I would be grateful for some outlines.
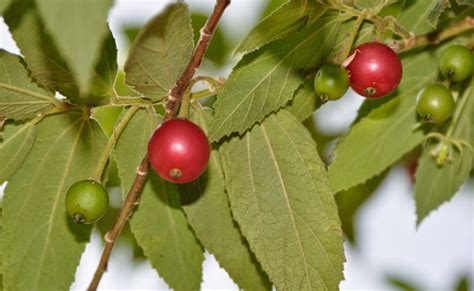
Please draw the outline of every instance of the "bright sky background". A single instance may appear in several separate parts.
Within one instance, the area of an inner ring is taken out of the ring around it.
[[[357,223],[359,230],[359,250],[346,245],[345,279],[340,286],[342,290],[395,290],[385,279],[386,274],[396,275],[413,281],[425,290],[450,290],[460,275],[471,274],[471,282],[474,281],[474,183],[466,184],[450,203],[444,205],[427,218],[417,231],[415,227],[415,210],[412,195],[413,190],[409,178],[402,167],[395,167],[389,174],[384,183],[359,212]],[[100,290],[148,290],[167,289],[166,285],[148,263],[131,263],[132,250],[119,247],[114,250],[108,270],[102,281]],[[109,16],[110,23],[119,46],[124,47],[124,40],[120,33],[121,25],[133,23],[143,23],[171,1],[145,0],[116,0],[116,4]],[[314,115],[315,120],[323,132],[344,131],[352,121],[363,98],[349,93],[344,99],[327,104]],[[242,0],[233,0],[223,18],[222,25],[226,33],[236,39],[241,39],[251,29],[261,12],[264,1]],[[72,285],[72,290],[82,290],[86,288],[97,264],[101,252],[100,237],[95,232],[88,246],[76,274],[76,282]],[[212,256],[207,255],[204,264],[202,290],[237,290],[237,287],[221,268]],[[3,22],[0,25],[0,47],[12,52],[19,53]],[[187,1],[193,10],[208,12],[212,8],[214,1]],[[121,54],[119,61],[123,62],[125,55]],[[223,73],[231,69],[227,68]]]

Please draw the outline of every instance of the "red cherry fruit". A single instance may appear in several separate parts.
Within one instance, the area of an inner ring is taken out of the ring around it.
[[[359,46],[354,50],[355,54],[353,59],[347,67],[349,74],[351,87],[359,94],[368,98],[379,98],[387,95],[393,92],[398,86],[401,80],[402,74],[402,66],[399,58],[393,50],[385,44],[378,42],[368,42]]]
[[[198,178],[206,168],[209,160],[210,152],[210,146],[205,133],[199,126],[186,119],[176,118],[162,123],[154,132],[148,144],[148,157],[151,165],[158,175],[164,179],[173,183],[181,184],[190,182]]]

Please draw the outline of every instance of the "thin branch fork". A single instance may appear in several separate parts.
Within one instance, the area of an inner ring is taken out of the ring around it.
[[[200,38],[196,46],[192,56],[184,72],[170,91],[168,97],[165,107],[166,112],[164,118],[165,121],[176,117],[177,110],[182,100],[184,94],[195,73],[198,69],[207,50],[208,45],[226,7],[230,4],[230,0],[217,0],[213,10],[201,32]],[[105,236],[105,246],[93,278],[88,288],[88,291],[96,291],[102,277],[106,270],[111,253],[116,241],[122,230],[126,222],[133,212],[138,202],[143,186],[145,182],[149,167],[148,157],[146,155],[142,160],[136,171],[136,175],[133,183],[129,190],[122,208],[116,218],[113,227]]]
[[[168,95],[168,99],[165,108],[166,112],[164,118],[164,122],[175,117],[175,116],[183,95],[190,82],[201,63],[208,46],[219,21],[226,7],[230,4],[230,0],[217,0],[216,4],[212,13],[208,19],[205,25],[200,32],[200,38],[192,56],[185,70],[178,81],[176,83],[171,89]]]
[[[414,36],[408,39],[397,41],[390,45],[395,51],[399,52],[403,52],[420,47],[431,45],[435,45],[445,40],[470,30],[474,29],[474,17],[468,16],[463,20],[459,22],[453,24],[441,30],[417,36]]]

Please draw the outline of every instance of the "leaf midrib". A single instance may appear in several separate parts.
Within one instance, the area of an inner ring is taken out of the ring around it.
[[[189,280],[188,270],[185,267],[185,261],[184,261],[180,245],[180,241],[178,238],[178,236],[174,219],[171,213],[171,206],[169,202],[168,196],[168,192],[165,186],[165,182],[160,178],[160,182],[162,189],[164,199],[166,204],[165,206],[167,215],[170,222],[171,230],[173,234],[173,239],[175,242],[176,248],[175,248],[180,262],[179,266],[183,271],[182,273],[184,274],[186,278],[186,282],[193,282]]]
[[[17,150],[18,149],[15,153],[9,160],[6,164],[2,165],[2,169],[3,168],[0,172],[0,176],[2,176],[4,172],[8,169],[12,162],[20,155],[21,151],[20,149],[22,149],[29,140],[29,133],[18,148],[17,146]],[[29,123],[25,125],[21,129],[11,136],[10,136],[8,140],[3,142],[0,146],[0,151],[10,142],[18,135],[26,129],[30,130],[29,131],[33,130],[33,124]]]
[[[72,146],[66,165],[64,173],[60,181],[60,184],[57,189],[57,194],[54,201],[53,206],[52,212],[48,221],[48,229],[46,235],[46,239],[43,250],[39,261],[39,265],[37,277],[35,281],[35,286],[34,290],[37,290],[38,285],[43,264],[47,248],[50,242],[50,239],[53,222],[53,218],[55,217],[58,206],[59,198],[64,190],[63,188],[67,177],[70,170],[71,170],[71,166],[74,156],[77,147],[80,142],[80,138],[85,125],[87,122],[80,119],[77,121],[82,122],[78,130],[76,138]]]
[[[275,155],[272,147],[267,135],[264,124],[261,124],[260,128],[263,136],[266,142],[271,156],[282,188],[288,211],[290,217],[293,225],[293,231],[295,232],[302,257],[304,261],[304,265],[308,286],[312,289],[313,287],[311,283],[310,276],[308,268],[308,264],[305,253],[303,248],[302,243],[296,224],[293,214],[288,195],[285,183],[284,183],[278,162]],[[326,285],[323,279],[322,282]]]
[[[4,88],[4,89],[19,93],[30,96],[35,98],[44,100],[52,104],[54,103],[52,97],[45,95],[26,89],[10,85],[11,84],[1,83],[0,84],[0,88]]]
[[[308,172],[310,172],[310,170],[306,167],[306,163],[297,146],[293,139],[291,137],[287,129],[279,122],[277,118],[274,118],[274,120],[279,126],[282,132],[286,135],[288,139],[296,150],[292,152],[296,152],[300,160],[305,166]],[[321,204],[325,216],[327,220],[328,221],[332,221],[331,220],[321,199],[320,195],[315,195],[318,199]],[[328,255],[327,252],[324,252],[325,256],[333,270],[334,274],[338,273],[337,272],[336,269]],[[311,228],[311,233],[312,233],[322,248],[323,249],[325,249],[323,245],[318,237]],[[314,179],[310,179],[309,182],[313,184],[314,189],[318,189]],[[299,217],[304,221],[305,221],[301,216]]]

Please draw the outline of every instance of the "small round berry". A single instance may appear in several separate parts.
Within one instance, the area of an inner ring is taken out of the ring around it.
[[[350,79],[350,85],[356,92],[365,97],[370,98],[378,98],[383,97],[393,92],[398,86],[402,77],[402,66],[399,57],[391,48],[384,44],[379,42],[368,42],[356,47],[353,53],[353,58],[347,67]]]
[[[200,127],[187,119],[175,118],[163,123],[156,129],[151,138],[148,145],[148,156],[151,166],[159,176],[168,181],[179,184],[191,182],[196,179],[203,173],[207,166],[210,154],[210,146],[205,133]]]
[[[444,77],[445,77],[452,81],[457,82],[462,81],[466,79],[471,76],[474,70],[473,66],[472,53],[467,47],[460,45],[453,45],[444,51],[441,57],[440,64],[440,70]]]
[[[66,208],[67,212],[73,219],[75,223],[82,224],[90,224],[96,222],[102,218],[107,211],[109,203],[107,190],[100,184],[92,180],[83,180],[73,184],[68,190],[66,196]]]
[[[455,102],[453,97],[450,91],[445,87],[441,85],[437,84],[432,84],[421,90],[418,95],[418,100],[416,109],[418,113],[425,121],[430,122],[437,123],[441,123],[448,119],[453,113],[455,108]]]
[[[330,100],[336,100],[342,97],[345,93],[349,85],[349,78],[346,70],[342,67],[337,65],[331,64],[324,64],[319,70],[315,78],[314,83],[314,88],[316,92],[320,97],[323,102]]]

